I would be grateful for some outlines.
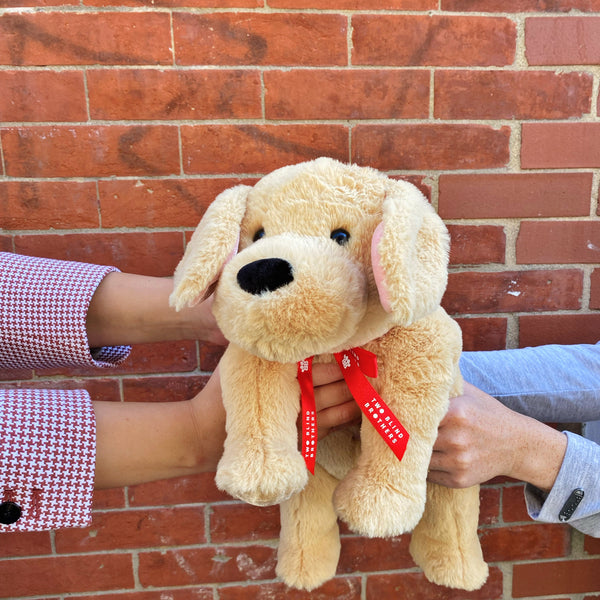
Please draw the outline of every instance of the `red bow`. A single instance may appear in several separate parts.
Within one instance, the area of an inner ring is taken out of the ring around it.
[[[362,411],[400,461],[406,449],[409,437],[408,433],[366,378],[368,376],[373,378],[377,377],[377,360],[374,354],[362,348],[354,348],[349,350],[333,354],[340,367],[349,389]],[[301,390],[302,414],[302,453],[309,471],[314,474],[317,443],[316,411],[312,373],[313,356],[298,362],[298,379]]]

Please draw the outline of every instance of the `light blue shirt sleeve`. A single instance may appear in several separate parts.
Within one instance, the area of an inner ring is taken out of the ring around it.
[[[575,345],[569,346],[551,345],[522,349],[464,353],[461,359],[461,369],[465,380],[485,391],[513,410],[545,422],[579,422],[600,420],[600,343],[593,345]],[[524,490],[528,511],[532,518],[546,522],[566,522],[586,534],[600,538],[600,445],[569,432],[565,432],[568,439],[567,450],[553,489],[547,494],[528,484]]]

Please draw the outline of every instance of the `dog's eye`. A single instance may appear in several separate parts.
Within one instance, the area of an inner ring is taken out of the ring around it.
[[[348,243],[350,239],[350,234],[344,229],[339,228],[331,232],[330,238],[340,245],[344,245]]]
[[[264,237],[265,236],[265,232],[263,228],[259,228],[261,229],[257,230],[253,237],[253,242],[255,242]]]

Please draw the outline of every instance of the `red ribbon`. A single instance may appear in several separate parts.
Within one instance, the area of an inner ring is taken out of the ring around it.
[[[298,372],[297,377],[300,385],[301,393],[302,429],[302,453],[308,470],[314,475],[317,442],[316,410],[312,372],[312,366],[313,356],[298,362]]]
[[[362,348],[354,348],[349,350],[334,354],[350,391],[362,411],[399,460],[404,456],[408,442],[409,434],[365,377],[377,378],[377,360],[374,354]],[[317,441],[316,412],[312,374],[312,357],[298,362],[298,379],[301,390],[302,416],[302,453],[309,471],[314,474],[314,470]]]

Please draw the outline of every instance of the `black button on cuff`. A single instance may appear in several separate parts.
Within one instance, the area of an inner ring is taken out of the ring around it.
[[[9,501],[5,501],[0,504],[0,524],[9,525],[13,524],[18,521],[21,517],[22,511],[21,507],[17,504],[13,502]]]
[[[584,496],[584,489],[578,488],[573,490],[569,497],[563,506],[559,514],[559,520],[564,523],[570,519],[582,500]]]

